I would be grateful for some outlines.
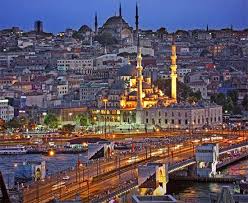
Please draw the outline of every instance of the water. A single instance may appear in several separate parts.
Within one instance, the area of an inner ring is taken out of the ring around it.
[[[185,182],[170,183],[168,186],[168,193],[173,194],[177,197],[181,199],[185,200],[185,202],[194,202],[205,203],[209,202],[209,193],[212,192],[217,192],[217,193],[221,191],[222,186],[228,186],[232,187],[233,185],[234,184],[220,183],[201,183],[189,182],[185,181]],[[231,175],[235,175],[240,176],[240,175],[248,177],[248,160],[244,160],[242,161],[237,163],[237,164],[230,166],[227,168],[221,171],[222,174]]]
[[[46,161],[48,171],[47,174],[53,174],[59,171],[65,170],[70,167],[75,167],[77,161],[84,162],[87,160],[87,153],[79,154],[58,154],[53,157],[45,156],[40,154],[34,155],[35,154],[30,155],[30,154],[25,155],[5,156],[0,155],[0,169],[4,175],[5,179],[8,174],[14,173],[16,165],[21,164],[26,161]],[[186,182],[182,182],[173,184],[173,182],[169,182],[168,189],[168,193],[172,194],[181,199],[184,199],[186,202],[205,203],[209,202],[208,198],[210,192],[220,192],[223,185],[227,185],[232,186],[232,184],[208,183],[195,183],[184,181]],[[222,171],[223,174],[232,175],[239,175],[248,176],[248,160],[244,160],[234,165],[230,166]]]
[[[76,164],[79,158],[80,163],[81,162],[85,162],[87,159],[87,153],[84,153],[80,154],[58,154],[52,157],[46,156],[40,154],[12,155],[0,155],[0,171],[2,171],[3,175],[11,174],[14,173],[16,167],[24,162],[31,161],[46,161],[47,170],[47,174],[53,174],[59,171],[61,171],[71,167],[75,167]]]

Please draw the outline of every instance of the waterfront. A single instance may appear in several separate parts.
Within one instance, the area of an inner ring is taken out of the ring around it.
[[[57,154],[56,156],[52,157],[35,154],[30,155],[8,156],[0,156],[0,170],[5,174],[10,174],[14,172],[16,165],[21,164],[25,161],[46,161],[48,169],[48,173],[49,175],[66,169],[70,167],[74,167],[79,159],[81,163],[87,160],[87,152],[79,155],[71,154]],[[203,203],[208,202],[209,192],[220,192],[221,187],[229,184],[209,183],[200,183],[184,182],[179,184],[175,183],[169,182],[168,187],[168,193],[175,195],[179,199],[184,200],[187,202],[198,202]],[[244,160],[221,171],[223,174],[232,175],[237,175],[248,176],[248,160]],[[9,176],[7,175],[5,178]]]
[[[208,197],[210,192],[220,192],[223,185],[224,186],[233,186],[233,184],[229,184],[225,183],[221,184],[222,183],[205,183],[185,182],[181,183],[181,184],[176,183],[174,184],[169,184],[168,191],[170,194],[174,194],[177,198],[185,201],[186,202],[209,203]],[[248,159],[242,161],[230,166],[225,169],[222,170],[221,173],[227,175],[233,175],[240,176],[240,175],[248,177]]]
[[[8,176],[9,173],[10,175],[14,173],[15,169],[19,165],[23,164],[23,162],[34,161],[46,161],[47,169],[47,174],[50,175],[60,171],[62,171],[71,167],[75,167],[76,164],[78,160],[81,162],[85,162],[87,159],[87,153],[83,153],[81,154],[57,154],[54,156],[47,156],[40,154],[35,154],[15,155],[1,155],[0,158],[0,171],[7,176]]]

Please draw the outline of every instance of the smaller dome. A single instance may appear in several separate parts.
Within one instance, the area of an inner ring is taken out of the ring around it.
[[[86,25],[83,25],[83,27],[82,25],[78,31],[79,32],[86,33],[87,32],[91,32],[92,31],[90,27]]]
[[[130,64],[127,64],[123,66],[118,70],[118,73],[117,71],[118,76],[132,76],[130,77],[135,76],[137,75],[137,72],[136,67]]]

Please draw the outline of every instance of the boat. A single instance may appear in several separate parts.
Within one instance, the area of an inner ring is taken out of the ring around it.
[[[0,146],[0,155],[12,155],[25,154],[27,153],[27,149],[23,146]]]

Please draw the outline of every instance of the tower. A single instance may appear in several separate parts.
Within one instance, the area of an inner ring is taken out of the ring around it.
[[[136,37],[138,35],[139,27],[139,16],[138,9],[138,5],[136,2],[136,14],[135,18],[136,32]]]
[[[177,67],[176,63],[177,57],[176,52],[175,37],[173,33],[173,38],[171,50],[172,51],[171,58],[171,76],[170,74],[171,80],[171,97],[176,103],[177,101]]]
[[[143,79],[142,72],[143,69],[142,64],[142,55],[140,45],[139,35],[138,36],[137,54],[137,67],[136,65],[137,73],[137,84],[138,82],[137,89],[137,110],[141,110],[143,108],[142,95],[143,91],[142,90],[142,83]]]
[[[37,33],[39,33],[43,32],[43,22],[39,20],[37,20],[36,22],[35,20],[34,29]]]
[[[98,32],[98,17],[96,12],[95,14],[95,33],[97,36]]]
[[[119,9],[119,16],[122,17],[122,7],[120,2]]]

